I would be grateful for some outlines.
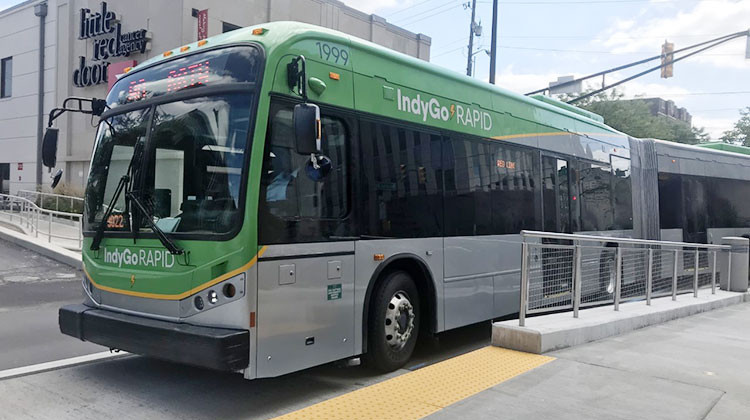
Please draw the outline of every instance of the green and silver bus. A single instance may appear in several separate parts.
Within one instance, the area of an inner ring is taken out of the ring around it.
[[[102,108],[85,196],[83,259],[85,302],[60,308],[59,321],[62,333],[111,348],[214,369],[240,372],[249,379],[275,376],[358,355],[381,370],[393,370],[407,363],[420,334],[432,334],[515,313],[519,311],[520,231],[592,232],[654,239],[660,235],[657,166],[676,150],[687,160],[696,148],[659,150],[659,142],[633,139],[608,127],[599,116],[544,97],[524,97],[342,33],[300,23],[275,22],[231,32],[168,51],[131,69],[114,84]],[[707,155],[741,161],[729,152],[702,150]],[[614,285],[602,283],[605,293]]]

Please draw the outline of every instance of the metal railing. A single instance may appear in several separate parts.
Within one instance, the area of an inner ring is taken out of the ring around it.
[[[33,201],[27,198],[6,194],[0,194],[0,213],[8,216],[10,222],[28,230],[30,235],[37,237],[46,235],[50,244],[53,238],[69,241],[78,244],[78,250],[82,245],[82,229],[81,224],[83,216],[81,214],[45,209],[40,207]],[[77,233],[67,235],[54,232],[59,231],[74,231]],[[63,221],[68,223],[60,225]],[[45,233],[43,227],[47,228]]]
[[[17,196],[28,199],[42,208],[50,210],[60,211],[60,204],[67,205],[67,210],[61,210],[67,212],[81,214],[83,211],[84,199],[82,198],[57,194],[26,190],[18,190]]]
[[[717,263],[719,252],[729,254],[730,246],[679,242],[661,241],[530,231],[522,231],[521,301],[519,316],[519,325],[524,327],[526,315],[552,311],[573,310],[573,316],[577,318],[582,307],[611,304],[617,312],[621,302],[627,300],[645,300],[649,306],[652,298],[672,295],[672,300],[676,300],[678,294],[691,292],[697,298],[699,289],[710,287],[715,294],[718,270]],[[726,272],[731,272],[731,264]]]

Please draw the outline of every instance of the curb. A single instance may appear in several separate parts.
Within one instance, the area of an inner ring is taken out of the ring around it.
[[[31,237],[0,226],[0,238],[7,241],[35,252],[61,263],[68,265],[78,270],[82,270],[82,258],[81,253],[72,251],[56,245],[48,243],[40,239]]]
[[[574,319],[571,312],[567,312],[528,318],[526,327],[520,327],[517,320],[492,323],[492,345],[530,353],[539,354],[570,347],[618,335],[649,326],[661,324],[673,320],[745,302],[750,298],[748,294],[722,291],[717,291],[716,295],[703,296],[691,301],[694,297],[684,297],[681,301],[673,302],[670,297],[653,299],[654,306],[647,307],[644,301],[629,302],[621,305],[621,312],[614,312],[610,306],[582,310],[580,318]],[[657,300],[665,300],[657,304]]]

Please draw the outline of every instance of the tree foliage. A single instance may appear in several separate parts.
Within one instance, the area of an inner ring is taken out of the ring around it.
[[[710,137],[702,128],[692,128],[688,123],[659,116],[651,115],[649,104],[643,100],[623,100],[624,94],[614,88],[609,94],[603,92],[573,104],[579,107],[595,113],[602,116],[607,125],[631,136],[639,138],[652,138],[690,144],[709,141]],[[566,102],[576,96],[561,95],[558,99]]]
[[[745,109],[740,110],[741,117],[735,124],[732,130],[724,132],[720,139],[722,142],[737,144],[746,146],[750,146],[750,107],[746,107]]]

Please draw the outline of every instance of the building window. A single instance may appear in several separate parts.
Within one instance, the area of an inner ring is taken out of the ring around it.
[[[1,59],[0,64],[0,98],[6,98],[12,96],[12,57]]]
[[[222,33],[225,33],[239,29],[241,29],[241,26],[240,26],[225,22],[222,22]]]

